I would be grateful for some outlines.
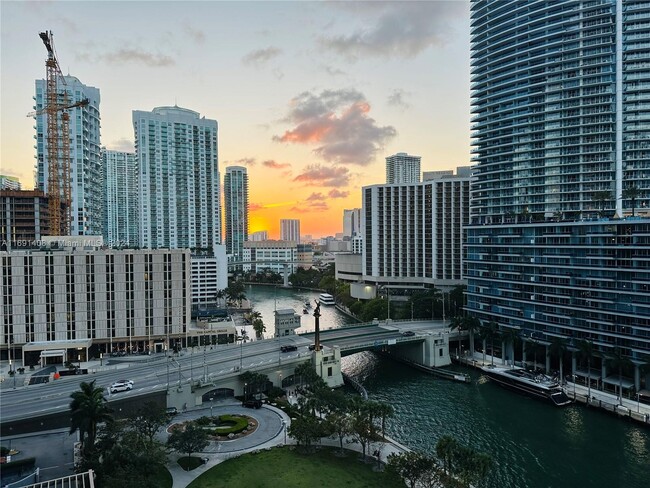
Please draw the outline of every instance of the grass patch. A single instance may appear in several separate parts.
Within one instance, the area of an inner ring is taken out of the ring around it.
[[[203,464],[202,458],[192,456],[190,457],[184,456],[178,459],[178,463],[185,471],[189,471],[194,469],[198,467]]]
[[[191,483],[187,488],[276,488],[280,485],[284,488],[302,488],[309,486],[324,488],[392,488],[405,485],[402,481],[388,473],[377,473],[372,470],[372,465],[358,461],[359,453],[348,451],[345,457],[335,457],[335,449],[326,448],[309,454],[303,454],[297,450],[283,449],[275,449],[254,454],[246,454],[219,464],[200,476]]]

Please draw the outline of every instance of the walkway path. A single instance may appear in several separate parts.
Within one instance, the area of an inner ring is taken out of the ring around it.
[[[184,471],[177,462],[183,454],[173,454],[167,466],[173,478],[173,488],[185,488],[196,478],[208,470],[226,460],[248,453],[264,449],[269,449],[285,445],[295,445],[296,441],[289,436],[285,435],[283,421],[289,426],[291,421],[288,415],[280,409],[266,404],[260,410],[242,408],[238,401],[231,400],[222,402],[212,408],[213,415],[228,413],[245,414],[258,420],[258,428],[254,433],[240,439],[222,442],[212,442],[201,454],[206,463],[191,471]],[[390,454],[406,452],[408,448],[387,437],[388,442],[379,444],[373,444],[371,451],[376,449],[380,451],[380,459],[384,464]],[[179,422],[196,419],[206,415],[210,415],[210,408],[204,407],[190,410],[176,416],[173,422]],[[345,439],[344,444],[346,449],[362,452],[362,446],[351,439]],[[323,438],[319,443],[323,446],[340,447],[338,439]],[[167,433],[159,435],[161,441],[166,442]]]

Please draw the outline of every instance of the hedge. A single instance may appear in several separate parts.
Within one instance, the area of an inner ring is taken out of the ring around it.
[[[213,430],[216,435],[227,435],[231,433],[236,434],[241,432],[248,427],[248,420],[243,417],[228,415],[223,415],[219,417],[219,422],[227,422],[235,424],[231,426],[217,427]]]

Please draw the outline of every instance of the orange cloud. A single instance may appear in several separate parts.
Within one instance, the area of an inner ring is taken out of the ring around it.
[[[332,189],[327,195],[331,198],[344,198],[348,197],[349,193],[348,191],[340,191],[336,189]]]
[[[304,172],[294,178],[293,181],[302,183],[308,186],[343,187],[347,186],[349,184],[350,176],[349,169],[342,167],[326,167],[319,165],[308,165]]]
[[[288,163],[279,163],[273,160],[267,160],[262,162],[262,165],[269,168],[273,169],[277,169],[290,168],[292,164]]]

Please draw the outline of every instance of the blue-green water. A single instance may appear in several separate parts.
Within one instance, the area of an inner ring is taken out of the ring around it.
[[[413,449],[433,453],[438,438],[447,434],[470,446],[489,453],[496,463],[489,486],[502,488],[561,488],[565,487],[624,488],[650,488],[650,429],[640,427],[597,410],[576,406],[561,409],[498,387],[477,372],[471,371],[473,382],[469,385],[439,379],[367,352],[344,358],[344,371],[364,384],[371,398],[388,402],[394,406],[396,414],[388,426],[388,434]],[[317,297],[317,293],[258,287],[246,290],[256,309],[262,311],[266,323],[271,323],[275,297],[279,308],[294,308],[300,314],[304,300]],[[324,327],[346,323],[349,319],[328,306],[320,322]],[[303,318],[303,331],[313,329],[313,318]]]

